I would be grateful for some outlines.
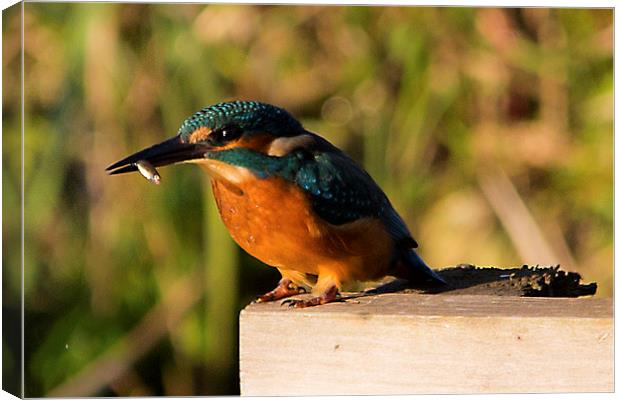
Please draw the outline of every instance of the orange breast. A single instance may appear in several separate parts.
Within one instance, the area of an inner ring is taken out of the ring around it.
[[[234,185],[218,179],[212,179],[213,190],[222,219],[236,242],[247,252],[270,266],[293,270],[309,274],[329,273],[342,282],[353,279],[358,280],[376,279],[385,275],[389,267],[393,248],[393,242],[378,219],[364,219],[352,223],[336,226],[327,223],[313,213],[309,202],[300,188],[277,177],[263,179],[254,179]]]

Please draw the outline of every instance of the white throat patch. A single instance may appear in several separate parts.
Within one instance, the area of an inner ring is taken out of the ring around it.
[[[198,163],[205,168],[209,174],[218,179],[223,180],[235,185],[239,185],[253,178],[253,174],[249,169],[242,167],[229,164],[221,161],[210,159],[202,159]]]

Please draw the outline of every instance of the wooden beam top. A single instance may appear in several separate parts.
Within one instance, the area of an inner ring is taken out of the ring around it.
[[[334,303],[303,309],[292,309],[278,302],[253,304],[247,306],[241,313],[264,314],[281,314],[288,313],[293,317],[305,317],[329,314],[340,314],[354,316],[393,315],[429,316],[506,317],[549,318],[611,318],[613,313],[612,308],[612,299],[584,298],[532,298],[507,296],[428,294],[406,293],[387,293],[389,294],[370,295],[348,299],[344,302]],[[353,294],[345,293],[343,297]]]

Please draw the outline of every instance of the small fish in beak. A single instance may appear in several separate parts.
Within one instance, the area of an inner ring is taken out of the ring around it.
[[[135,165],[142,176],[151,182],[155,184],[159,185],[161,181],[161,178],[155,167],[149,162],[145,160],[140,160],[136,162],[135,161]]]

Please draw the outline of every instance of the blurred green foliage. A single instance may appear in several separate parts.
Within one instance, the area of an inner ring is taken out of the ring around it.
[[[25,221],[26,395],[177,395],[238,393],[236,313],[251,299],[275,286],[279,275],[233,246],[215,213],[202,170],[193,166],[174,166],[161,170],[162,186],[151,185],[138,175],[108,177],[104,167],[139,149],[174,135],[185,117],[208,104],[231,99],[256,99],[286,107],[311,130],[321,134],[362,162],[388,194],[413,231],[423,255],[435,268],[467,262],[480,265],[559,264],[599,283],[599,296],[612,295],[613,12],[605,9],[502,9],[390,7],[350,7],[25,3]],[[5,283],[5,313],[19,310],[18,296],[20,255],[19,250],[19,122],[19,79],[4,74],[3,228]],[[19,18],[4,22],[3,71],[19,71]]]

